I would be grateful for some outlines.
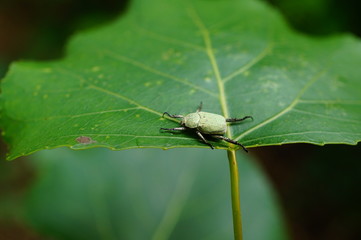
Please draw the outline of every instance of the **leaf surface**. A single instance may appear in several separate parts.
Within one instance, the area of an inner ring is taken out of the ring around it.
[[[79,34],[70,41],[65,59],[52,62],[18,62],[13,64],[2,84],[2,124],[5,137],[9,143],[11,159],[42,149],[63,146],[79,149],[102,146],[117,150],[140,147],[170,148],[177,147],[207,147],[193,133],[179,133],[159,132],[160,127],[177,127],[179,123],[171,119],[162,118],[162,113],[185,114],[195,111],[200,102],[204,103],[204,111],[220,114],[229,117],[253,116],[254,121],[246,121],[229,127],[227,135],[249,147],[300,142],[317,144],[336,143],[356,144],[361,138],[361,67],[361,43],[351,36],[338,36],[319,39],[314,39],[292,32],[275,10],[257,1],[228,1],[134,0],[127,14],[108,26]],[[218,148],[228,148],[228,143],[214,142]]]

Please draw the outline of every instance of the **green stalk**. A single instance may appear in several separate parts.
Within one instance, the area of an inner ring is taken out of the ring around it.
[[[227,151],[229,162],[230,171],[231,189],[232,210],[233,218],[234,239],[237,240],[241,240],[243,239],[242,230],[242,225],[241,212],[240,201],[239,182],[238,169],[235,150],[231,149],[233,150],[227,150]]]

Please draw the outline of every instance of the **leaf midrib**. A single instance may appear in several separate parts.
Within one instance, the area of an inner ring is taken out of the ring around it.
[[[206,27],[193,6],[189,6],[188,11],[190,18],[200,31],[204,42],[207,54],[209,59],[216,79],[219,92],[219,98],[223,115],[225,118],[229,118],[229,111],[226,97],[224,87],[224,82],[223,82],[217,62],[212,45],[212,43],[209,30]],[[227,136],[232,139],[232,134],[231,130],[227,124]]]

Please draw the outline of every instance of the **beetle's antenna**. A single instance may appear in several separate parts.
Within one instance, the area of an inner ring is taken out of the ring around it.
[[[200,112],[202,109],[203,105],[202,101],[201,101],[199,106],[196,112]]]
[[[174,115],[167,113],[169,112],[164,112],[162,116],[163,118],[165,114],[166,115],[169,117],[174,118],[182,118],[185,116],[181,115]]]
[[[251,116],[246,116],[242,118],[230,118],[226,119],[226,122],[239,122],[249,118],[253,120],[253,117]]]

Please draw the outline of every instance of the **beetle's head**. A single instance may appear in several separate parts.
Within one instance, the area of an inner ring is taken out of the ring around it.
[[[180,124],[182,125],[180,126],[185,126],[186,122],[185,124],[185,119],[184,116],[181,120]]]

